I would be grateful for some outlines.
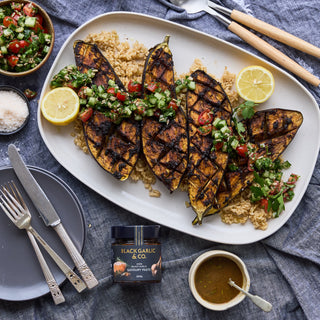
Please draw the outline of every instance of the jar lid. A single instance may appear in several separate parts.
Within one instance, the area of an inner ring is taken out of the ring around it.
[[[143,237],[144,239],[157,238],[159,237],[160,227],[160,225],[140,225],[136,226],[112,226],[111,228],[111,232],[112,238],[133,239],[135,238],[137,231],[139,232],[143,232]]]

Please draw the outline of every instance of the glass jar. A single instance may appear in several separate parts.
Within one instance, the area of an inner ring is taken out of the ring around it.
[[[112,264],[114,282],[119,283],[140,283],[161,282],[161,246],[159,239],[160,225],[138,225],[136,226],[113,226],[111,229],[112,238],[116,239],[112,244],[113,255]]]

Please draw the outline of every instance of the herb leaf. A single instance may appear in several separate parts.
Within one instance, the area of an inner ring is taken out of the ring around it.
[[[257,105],[254,102],[250,101],[245,101],[244,103],[239,105],[237,108],[240,112],[243,118],[245,119],[249,119],[253,117],[254,113],[255,113],[254,108]]]

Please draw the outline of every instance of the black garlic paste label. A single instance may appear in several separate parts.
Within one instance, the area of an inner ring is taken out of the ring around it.
[[[113,252],[113,273],[115,282],[145,281],[157,281],[161,279],[161,249],[160,245],[142,245],[138,246],[134,245],[122,245],[112,244]]]

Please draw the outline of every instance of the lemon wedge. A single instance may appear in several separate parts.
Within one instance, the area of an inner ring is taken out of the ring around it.
[[[51,123],[59,126],[63,126],[67,125],[76,119],[79,112],[80,106],[79,97],[75,91],[68,87],[58,87],[48,92],[44,97],[41,102],[41,106],[40,106],[42,114],[46,120],[47,120]]]
[[[265,68],[257,65],[254,65],[243,68],[236,77],[236,86],[238,93],[240,97],[246,100],[255,102],[256,103],[260,103],[264,102],[269,99],[274,91],[275,85],[274,78],[271,72]]]

